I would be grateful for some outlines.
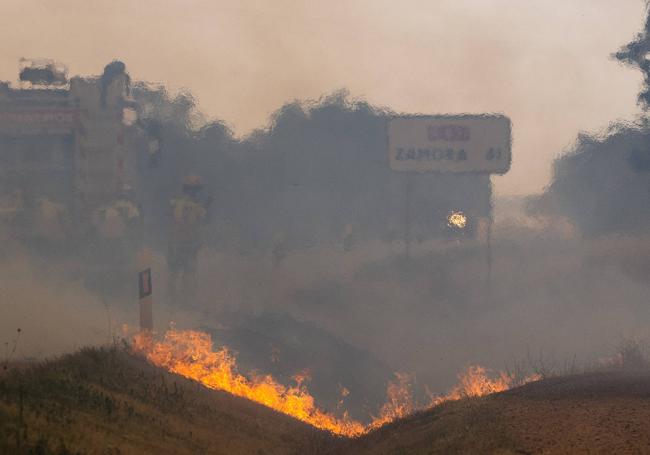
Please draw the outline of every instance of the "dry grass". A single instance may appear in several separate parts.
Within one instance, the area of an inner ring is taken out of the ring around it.
[[[469,399],[449,403],[391,424],[357,440],[340,443],[332,453],[361,455],[478,454],[527,454],[606,453],[627,454],[650,453],[650,372],[617,370],[551,378],[487,397]]]
[[[421,412],[383,427],[357,440],[339,441],[331,450],[330,454],[373,454],[410,455],[425,454],[478,454],[511,453],[515,443],[510,439],[503,421],[499,418],[498,409],[488,405],[489,398],[473,398],[443,404],[429,411]]]
[[[626,343],[620,348],[625,360],[612,370],[552,377],[495,395],[451,402],[394,422],[353,441],[336,438],[254,403],[221,392],[209,390],[193,382],[157,369],[124,348],[87,349],[43,364],[13,367],[0,375],[0,454],[197,454],[407,454],[411,454],[646,453],[650,451],[650,373],[635,343]]]
[[[328,443],[330,436],[271,410],[228,394],[208,390],[192,382],[159,370],[122,348],[113,347],[102,349],[85,349],[75,354],[28,368],[13,369],[0,376],[0,453],[25,454],[193,454],[197,453],[230,454],[278,454],[317,453]]]

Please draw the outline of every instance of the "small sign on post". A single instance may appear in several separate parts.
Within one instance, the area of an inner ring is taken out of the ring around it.
[[[139,301],[140,325],[140,334],[151,337],[153,330],[153,313],[152,311],[153,297],[152,277],[150,263],[150,255],[148,250],[144,249],[138,253],[138,279]]]

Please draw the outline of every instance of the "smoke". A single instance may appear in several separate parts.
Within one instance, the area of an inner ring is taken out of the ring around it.
[[[345,91],[338,91],[317,100],[296,101],[285,104],[273,114],[267,127],[238,140],[223,122],[196,123],[195,105],[189,95],[170,96],[162,89],[153,90],[145,84],[135,84],[134,97],[142,104],[143,123],[157,125],[160,131],[162,164],[154,169],[142,165],[140,178],[143,204],[148,208],[147,227],[151,241],[165,242],[164,228],[168,223],[168,201],[174,195],[183,176],[188,173],[201,175],[213,199],[212,218],[209,241],[216,250],[249,254],[264,254],[280,242],[289,250],[338,243],[351,228],[356,236],[367,240],[393,238],[403,217],[403,190],[409,177],[390,172],[385,151],[385,120],[392,112],[352,97]],[[460,208],[475,217],[486,216],[491,187],[487,177],[440,175],[434,178],[425,175],[413,177],[413,231],[424,238],[440,235],[447,212]]]
[[[206,121],[190,92],[171,94],[163,87],[136,81],[131,93],[141,106],[140,127],[160,144],[160,158],[153,161],[145,154],[139,157],[138,194],[145,216],[145,245],[154,250],[154,320],[160,333],[172,322],[183,328],[200,328],[240,353],[242,367],[286,379],[310,368],[317,398],[334,407],[345,389],[353,414],[377,407],[393,370],[416,374],[416,390],[446,391],[455,381],[456,374],[472,363],[500,370],[518,359],[558,366],[575,357],[587,364],[610,352],[622,337],[647,337],[647,271],[648,180],[647,133],[645,125],[620,127],[601,137],[580,135],[573,152],[556,162],[554,180],[545,194],[524,208],[526,201],[496,199],[491,278],[488,283],[487,245],[474,221],[489,216],[493,190],[488,176],[434,174],[413,176],[410,197],[406,197],[407,177],[391,172],[386,160],[384,121],[395,112],[339,90],[315,100],[291,100],[271,115],[268,125],[238,138],[225,121]],[[0,333],[9,347],[19,327],[18,357],[45,357],[90,344],[108,343],[121,334],[122,325],[137,326],[136,295],[113,296],[87,282],[79,269],[96,264],[42,258],[31,244],[0,265],[3,301]],[[214,203],[200,258],[197,308],[188,308],[166,297],[166,252],[170,226],[169,201],[178,191],[184,174],[201,174]],[[463,210],[476,230],[463,237],[449,235],[446,216],[451,210]],[[646,35],[642,35],[617,55],[620,60],[642,64]],[[410,258],[405,255],[405,204],[412,204]]]
[[[139,314],[137,295],[137,278],[135,273],[126,278],[131,281],[124,286],[132,291],[126,294],[110,294],[88,285],[87,274],[82,270],[98,265],[93,261],[82,264],[69,258],[54,262],[30,251],[4,238],[2,244],[3,259],[0,263],[0,293],[2,297],[0,308],[0,361],[13,360],[40,360],[76,350],[86,346],[97,346],[119,343],[124,339],[128,341],[138,328]],[[151,262],[154,269],[154,283],[158,284],[155,317],[156,327],[161,331],[175,323],[185,326],[198,326],[202,320],[200,314],[166,304],[162,297],[165,284],[165,269],[164,258],[155,254]]]
[[[501,370],[518,359],[559,366],[575,357],[585,364],[610,353],[622,337],[646,337],[645,298],[648,286],[639,280],[648,265],[638,259],[642,237],[616,238],[586,242],[576,234],[586,232],[579,215],[592,198],[602,198],[596,188],[579,194],[574,206],[566,205],[565,220],[556,213],[526,214],[523,199],[496,200],[497,221],[494,227],[492,280],[488,288],[485,242],[446,236],[445,213],[461,208],[471,219],[488,215],[491,187],[486,176],[421,175],[414,178],[411,258],[404,258],[404,177],[390,173],[385,158],[384,119],[391,113],[341,91],[317,100],[289,102],[273,115],[267,128],[237,139],[223,122],[202,122],[191,94],[171,95],[161,87],[135,82],[132,93],[142,106],[141,123],[160,141],[161,160],[155,168],[146,160],[140,161],[138,194],[145,213],[146,244],[154,250],[154,320],[160,333],[173,321],[179,328],[201,328],[238,353],[245,372],[260,370],[286,380],[306,369],[312,370],[314,396],[331,408],[338,404],[342,388],[348,391],[346,406],[357,417],[377,410],[393,371],[414,373],[416,393],[446,391],[456,380],[456,374],[474,363]],[[7,343],[20,326],[19,356],[44,357],[88,344],[107,343],[121,332],[121,325],[137,326],[137,295],[108,296],[74,270],[80,264],[52,263],[37,254],[4,264],[3,291],[12,298],[1,324]],[[166,252],[169,223],[168,205],[185,173],[201,173],[215,202],[200,258],[197,308],[166,300]],[[640,151],[645,137],[630,127],[604,138],[582,137],[579,147],[599,149],[605,143],[627,150],[624,138],[636,135]],[[607,212],[596,217],[603,223],[614,223],[618,218]],[[640,191],[630,191],[629,202]]]
[[[11,261],[3,261],[0,265],[0,289],[3,296],[1,309],[0,326],[1,341],[4,349],[11,344],[19,328],[21,333],[18,340],[15,354],[15,358],[42,358],[75,350],[87,345],[105,344],[110,342],[114,333],[119,331],[120,322],[125,322],[124,312],[104,305],[101,298],[88,292],[81,283],[60,275],[48,263],[36,266],[24,252],[10,256]],[[7,352],[3,352],[3,357],[7,356]]]

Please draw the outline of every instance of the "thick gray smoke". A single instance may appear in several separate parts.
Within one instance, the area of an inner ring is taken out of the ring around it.
[[[350,98],[344,90],[311,102],[291,102],[275,112],[267,129],[257,131],[242,139],[236,139],[223,123],[213,122],[194,130],[190,127],[197,118],[191,96],[181,95],[171,100],[163,89],[154,90],[140,83],[134,90],[134,95],[144,107],[145,122],[160,131],[163,157],[161,166],[153,168],[142,166],[143,204],[150,209],[148,232],[157,233],[166,224],[168,201],[176,191],[184,173],[196,173],[202,175],[213,198],[212,216],[214,220],[211,241],[216,249],[249,253],[268,251],[279,238],[290,249],[341,242],[347,227],[365,239],[389,239],[400,234],[395,230],[402,224],[404,190],[408,177],[391,172],[387,163],[385,121],[390,112]],[[446,214],[452,209],[461,208],[474,216],[486,216],[489,210],[490,185],[486,177],[443,175],[435,176],[414,176],[415,188],[412,201],[413,229],[422,237],[437,236],[444,227]]]
[[[131,92],[141,107],[139,125],[162,147],[160,156],[140,156],[137,194],[144,213],[144,243],[154,251],[155,320],[160,332],[173,320],[180,328],[200,328],[212,334],[216,343],[228,345],[239,353],[243,370],[259,370],[287,381],[295,374],[309,369],[316,398],[330,408],[338,406],[342,390],[348,390],[346,405],[358,419],[376,411],[393,370],[415,374],[418,390],[445,391],[466,366],[477,364],[500,370],[526,359],[530,370],[562,370],[574,360],[584,366],[612,353],[616,345],[626,338],[647,339],[648,256],[649,180],[648,135],[646,125],[618,127],[603,137],[580,136],[572,153],[556,161],[554,179],[547,192],[527,205],[523,199],[496,200],[490,265],[485,237],[473,222],[493,213],[490,178],[476,175],[425,174],[408,178],[390,171],[386,155],[385,119],[394,113],[338,92],[316,101],[291,101],[272,115],[268,127],[238,139],[222,121],[205,122],[189,93],[172,96],[163,88],[134,82]],[[2,306],[2,341],[10,344],[21,327],[20,354],[25,357],[47,355],[113,339],[122,323],[137,323],[136,297],[117,300],[84,283],[74,271],[78,265],[47,261],[32,251],[1,267],[3,294],[11,304]],[[169,200],[176,195],[186,174],[200,174],[212,199],[210,221],[199,260],[197,307],[185,309],[180,302],[167,302],[165,256],[170,225]],[[617,55],[620,60],[637,63],[647,75],[644,34]],[[461,210],[470,218],[467,235],[450,235],[446,215],[453,210]]]
[[[391,174],[385,162],[383,120],[389,113],[338,93],[317,102],[292,102],[275,113],[268,128],[238,141],[222,123],[213,123],[192,132],[192,98],[160,99],[178,110],[170,117],[161,116],[164,158],[160,170],[148,170],[161,208],[174,191],[172,182],[186,172],[201,171],[215,199],[210,240],[201,257],[200,301],[226,329],[205,327],[220,342],[239,350],[246,365],[286,377],[304,368],[314,369],[320,379],[328,369],[340,372],[341,384],[375,405],[384,388],[368,379],[380,377],[383,385],[393,370],[415,373],[419,386],[440,392],[454,382],[456,374],[471,363],[502,369],[525,360],[531,368],[563,370],[570,364],[591,364],[612,353],[623,338],[646,338],[644,308],[648,287],[639,278],[647,264],[639,260],[642,241],[635,237],[589,242],[580,236],[592,232],[591,226],[602,226],[614,232],[636,233],[630,227],[643,225],[647,213],[628,208],[645,204],[641,156],[629,150],[643,150],[644,135],[637,128],[622,128],[602,139],[581,136],[577,149],[603,152],[587,155],[597,164],[577,166],[578,174],[591,176],[595,184],[580,188],[580,177],[557,178],[548,194],[563,194],[552,210],[538,210],[531,216],[523,199],[496,200],[491,292],[486,285],[486,245],[444,238],[430,220],[455,207],[464,206],[480,216],[490,196],[489,185],[471,176],[420,176],[416,184],[415,219],[411,260],[404,258],[403,212],[390,207],[403,207],[405,183]],[[331,335],[381,361],[360,369],[355,355],[346,356],[330,346]],[[286,239],[286,258],[275,264],[272,244],[280,234]],[[348,222],[359,231],[350,249],[345,248],[343,233]],[[607,203],[627,186],[626,205]],[[602,201],[604,209],[589,213],[591,201]],[[626,174],[617,174],[611,162],[627,166]],[[330,403],[334,394],[330,388],[320,396]],[[303,337],[305,330],[311,335],[311,348]],[[316,378],[316,391],[327,388]],[[162,210],[154,222],[164,224]],[[159,112],[175,112],[170,106]],[[323,359],[317,352],[332,354]]]

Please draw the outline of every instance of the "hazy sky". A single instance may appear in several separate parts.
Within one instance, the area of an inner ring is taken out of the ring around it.
[[[186,87],[198,98],[201,109],[210,117],[223,119],[240,135],[267,123],[269,114],[288,100],[314,98],[346,86],[355,97],[402,112],[431,113],[501,111],[513,119],[513,167],[508,175],[494,178],[499,194],[518,194],[540,191],[548,182],[552,160],[573,142],[578,130],[599,131],[614,119],[631,119],[640,112],[635,102],[642,75],[611,60],[609,56],[641,30],[644,19],[643,0],[261,0],[0,0],[0,79],[15,81],[19,57],[50,57],[67,64],[71,74],[98,74],[111,59],[123,59],[133,78],[163,83],[175,90]]]

